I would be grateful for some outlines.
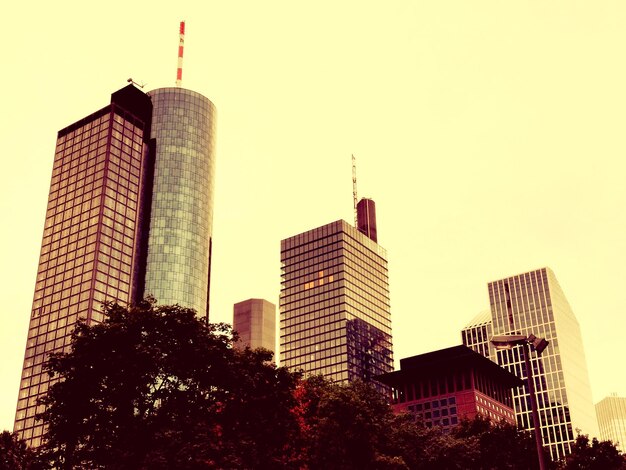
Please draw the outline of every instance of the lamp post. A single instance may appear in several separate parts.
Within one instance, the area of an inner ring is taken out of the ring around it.
[[[539,357],[543,351],[547,346],[549,342],[542,338],[538,338],[531,333],[528,337],[523,335],[498,335],[492,337],[491,342],[497,350],[511,349],[518,344],[522,346],[523,355],[527,378],[528,389],[531,406],[531,411],[540,470],[546,470],[547,468],[543,448],[540,423],[533,377],[529,356],[529,344],[532,344]]]

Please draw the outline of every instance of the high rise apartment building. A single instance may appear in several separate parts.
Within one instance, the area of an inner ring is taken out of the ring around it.
[[[615,394],[606,397],[595,405],[599,430],[599,438],[602,440],[610,440],[617,446],[619,450],[623,452],[626,448],[626,397],[620,397]]]
[[[35,420],[37,399],[52,385],[43,367],[49,353],[67,349],[75,322],[82,317],[89,323],[102,321],[101,305],[105,300],[128,304],[150,293],[161,303],[176,303],[196,309],[200,316],[207,316],[212,216],[214,119],[212,104],[199,94],[179,88],[158,89],[147,95],[130,85],[112,94],[110,104],[58,132],[47,210],[17,406],[14,430],[32,446],[41,445],[43,425]]]
[[[378,375],[393,370],[391,324],[386,251],[364,233],[342,219],[281,241],[282,286],[280,296],[280,364],[295,370],[301,369],[310,374],[321,374],[334,381],[345,382],[359,379],[367,381]]]
[[[526,380],[526,375],[522,353],[519,346],[511,350],[497,351],[486,342],[493,335],[533,335],[549,340],[549,345],[540,356],[530,352],[544,446],[549,449],[553,460],[568,454],[576,436],[576,428],[589,435],[597,435],[597,427],[580,328],[575,316],[553,272],[548,267],[492,282],[488,284],[491,319],[484,316],[475,319],[462,331],[462,338],[465,345],[490,358],[520,378]],[[528,392],[525,385],[513,391],[513,402],[518,424],[525,429],[533,429]]]
[[[248,299],[248,300],[236,303],[234,306],[233,319],[233,329],[238,333],[239,338],[235,345],[237,347],[265,348],[273,352],[275,351],[276,327],[276,306],[267,300],[261,299]]]

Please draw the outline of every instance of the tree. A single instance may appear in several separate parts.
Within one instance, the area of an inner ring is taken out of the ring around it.
[[[622,470],[626,469],[626,459],[614,445],[611,441],[600,441],[596,438],[591,439],[591,444],[588,436],[579,434],[572,446],[571,453],[564,458],[560,467],[565,470]]]
[[[299,376],[271,363],[272,353],[265,350],[237,350],[232,347],[232,331],[226,324],[207,324],[196,318],[194,310],[173,306],[156,306],[153,301],[146,301],[129,309],[112,303],[104,306],[105,320],[100,324],[90,326],[80,322],[73,334],[70,352],[52,354],[47,364],[48,373],[58,380],[41,401],[47,408],[39,417],[48,426],[43,449],[45,458],[56,468],[158,469],[173,468],[267,468],[289,465],[289,445],[298,428],[292,409],[295,405],[294,390]]]
[[[506,422],[495,422],[480,415],[470,420],[462,420],[459,425],[447,431],[439,427],[427,427],[408,414],[395,415],[383,397],[371,386],[361,382],[346,384],[332,384],[318,376],[302,382],[297,392],[299,403],[297,410],[304,436],[302,446],[307,468],[360,469],[404,469],[419,470],[436,469],[440,470],[459,469],[494,470],[498,469],[525,470],[538,468],[535,440],[532,434]],[[553,463],[547,458],[549,468],[554,468]]]
[[[34,451],[28,448],[26,442],[18,437],[16,433],[12,433],[8,431],[3,431],[0,435],[0,470],[35,470],[43,468],[40,463]]]
[[[487,469],[500,469],[523,470],[539,468],[536,444],[533,434],[526,430],[521,429],[504,421],[495,421],[478,414],[474,419],[461,421],[452,431],[452,435],[459,439],[471,440],[474,450],[475,459],[470,468]],[[548,451],[544,449],[545,460],[549,468],[555,468],[550,458]]]
[[[55,381],[41,402],[46,408],[40,416],[47,428],[42,454],[46,463],[56,469],[192,469],[215,468],[412,470],[441,469],[536,469],[536,454],[532,436],[505,423],[495,423],[483,418],[465,421],[451,431],[426,427],[408,414],[395,415],[384,397],[373,386],[360,382],[336,384],[317,376],[302,380],[301,375],[273,365],[269,350],[233,349],[233,332],[226,324],[208,324],[196,318],[194,311],[177,306],[156,306],[152,300],[127,308],[112,303],[104,306],[105,320],[98,325],[77,324],[69,352],[51,355],[46,368]],[[580,442],[579,455],[601,466],[568,466],[577,469],[609,468],[615,451],[601,444]],[[29,451],[12,436],[4,447],[18,449],[17,456]]]
[[[303,461],[306,468],[317,469],[325,468],[340,469],[465,469],[471,461],[472,448],[464,441],[443,433],[439,427],[428,428],[417,422],[409,414],[395,415],[383,396],[372,386],[359,381],[346,384],[333,384],[320,377],[312,377],[302,382],[297,392],[299,406],[296,410],[302,430]]]
[[[319,377],[313,377],[303,383],[304,392],[300,395],[305,404],[303,416],[305,425],[304,432],[304,446],[307,464],[312,468],[361,469],[372,468],[381,449],[381,445],[388,430],[387,425],[393,415],[388,405],[377,391],[361,382],[344,385],[333,384]]]

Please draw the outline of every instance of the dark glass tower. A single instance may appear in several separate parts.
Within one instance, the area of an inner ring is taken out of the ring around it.
[[[196,100],[190,103],[184,98],[172,106],[178,119],[176,136],[161,137],[160,127],[151,135],[153,121],[160,126],[166,111],[159,101],[130,85],[112,94],[111,104],[58,132],[47,210],[17,406],[14,430],[32,446],[40,446],[44,429],[34,418],[39,410],[35,402],[51,385],[49,378],[42,370],[49,353],[64,350],[70,342],[70,335],[77,320],[82,317],[89,323],[102,321],[101,305],[105,300],[126,304],[136,301],[146,293],[146,279],[154,279],[158,261],[164,261],[174,277],[202,279],[203,292],[194,291],[195,296],[187,296],[185,291],[175,289],[165,301],[195,308],[200,315],[206,315],[207,309],[213,190],[213,120],[212,105],[201,108],[196,101],[210,102],[196,93],[180,89],[177,96],[193,95]],[[166,197],[167,204],[162,206],[159,191],[169,189],[159,176],[172,174],[180,171],[179,191],[183,193],[188,189],[181,181],[185,178],[195,181],[202,178],[203,190],[202,201],[197,197]],[[167,208],[177,214],[191,214],[202,221],[201,229],[177,238],[162,228],[161,217]],[[190,266],[182,255],[174,263],[160,253],[181,253],[191,248],[199,250],[205,264]],[[177,110],[186,106],[201,115],[207,107],[211,109],[197,127],[186,121],[193,118]],[[194,159],[170,163],[174,170],[166,166],[175,152],[193,156],[204,165],[196,171]],[[149,293],[157,295],[161,293],[149,285]],[[154,248],[147,242],[156,237]]]
[[[393,370],[391,324],[386,251],[363,233],[342,219],[307,232],[285,239],[281,243],[282,285],[280,297],[280,351],[281,365],[303,370],[311,374],[321,374],[335,381],[371,380],[375,376]]]
[[[540,356],[531,353],[531,363],[537,396],[543,443],[549,450],[553,459],[558,459],[569,453],[571,444],[575,441],[577,427],[585,434],[597,435],[597,427],[580,328],[573,312],[553,272],[548,267],[488,283],[490,318],[481,315],[463,330],[462,335],[464,344],[487,356],[520,378],[527,380],[520,347],[498,352],[488,343],[492,335],[522,334],[527,336],[531,334],[547,339],[550,343]],[[514,404],[518,425],[526,429],[533,429],[528,391],[525,386],[513,391]]]

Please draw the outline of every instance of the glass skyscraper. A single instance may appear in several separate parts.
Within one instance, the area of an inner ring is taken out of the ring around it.
[[[174,292],[164,297],[167,302],[195,308],[201,316],[207,315],[207,308],[213,188],[213,108],[206,99],[195,93],[180,89],[170,105],[160,98],[165,91],[154,90],[152,99],[132,84],[112,94],[109,105],[58,132],[47,210],[17,406],[14,430],[32,446],[40,446],[44,430],[41,423],[35,421],[37,399],[48,390],[51,382],[43,367],[49,353],[65,350],[69,345],[71,333],[77,320],[82,317],[89,323],[102,321],[101,305],[105,300],[127,304],[142,298],[145,292],[151,293],[163,304],[155,275],[164,263],[175,279],[185,276],[203,281],[195,282],[193,296],[175,288],[180,284],[170,282]],[[196,224],[202,222],[201,229],[182,236],[162,222],[163,217],[172,217],[175,228],[185,228],[178,218],[189,218],[192,213]],[[202,185],[202,197],[161,197],[158,191],[185,194],[190,186],[196,190]],[[204,260],[191,266],[184,254],[195,248]],[[172,112],[181,121],[170,125],[169,134],[163,121],[175,122]],[[182,255],[173,262],[165,255],[171,253]],[[203,116],[200,124],[190,123],[198,115]],[[190,158],[175,160],[177,152]],[[154,239],[154,250],[148,242]],[[151,281],[147,292],[146,279]],[[156,222],[153,227],[151,211]],[[196,285],[203,285],[204,293]]]
[[[162,304],[179,304],[195,309],[200,316],[208,316],[213,209],[215,170],[214,144],[215,140],[215,107],[207,98],[195,92],[181,88],[161,88],[148,93],[154,106],[151,137],[155,139],[156,147],[145,286],[145,293],[153,296]]]
[[[553,272],[548,267],[488,283],[491,319],[483,318],[473,322],[462,331],[463,343],[484,355],[486,351],[491,359],[526,381],[523,357],[519,346],[511,350],[496,351],[489,345],[484,347],[485,336],[514,334],[533,335],[549,340],[549,344],[540,357],[531,352],[531,363],[535,384],[543,442],[555,460],[569,453],[578,428],[585,434],[597,435],[597,427],[580,328],[573,312]],[[526,429],[533,429],[528,391],[525,386],[513,391],[514,404],[518,425]]]
[[[595,405],[597,415],[599,430],[599,437],[603,440],[611,440],[618,448],[623,453],[626,448],[626,397],[620,397],[613,393],[612,395],[605,398]]]
[[[494,354],[490,341],[493,335],[492,323],[490,310],[484,310],[479,313],[468,325],[463,328],[462,333],[462,340],[464,345],[472,349],[482,355],[491,358]]]
[[[310,374],[321,374],[334,381],[343,382],[360,379],[368,381],[376,376],[393,370],[391,324],[386,251],[366,235],[343,220],[339,220],[281,241],[282,286],[280,296],[280,351],[281,365]]]

